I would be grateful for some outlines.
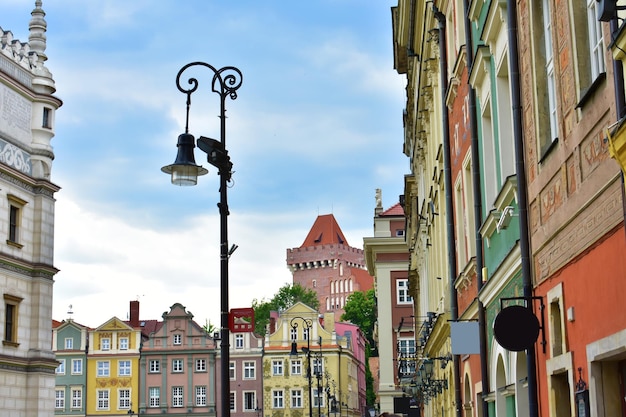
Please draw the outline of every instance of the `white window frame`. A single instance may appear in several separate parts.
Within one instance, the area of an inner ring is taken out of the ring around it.
[[[229,364],[229,374],[230,380],[234,380],[236,377],[236,363],[231,361]]]
[[[128,350],[129,348],[129,339],[126,337],[124,337],[119,339],[119,349],[122,350]]]
[[[101,350],[104,351],[109,351],[110,349],[110,338],[102,338],[101,341]]]
[[[207,370],[206,363],[206,359],[202,358],[197,358],[195,361],[195,371],[198,372],[206,372]]]
[[[291,362],[291,371],[290,371],[292,375],[301,375],[302,373],[302,360],[300,359],[293,359],[289,362]]]
[[[159,407],[160,405],[160,387],[149,387],[149,407],[152,408]]]
[[[399,356],[407,356],[411,357],[415,355],[416,351],[415,338],[399,338],[397,343]],[[412,373],[416,372],[416,362],[413,360],[409,360],[407,361],[402,361],[400,365],[400,370],[403,374]]]
[[[97,361],[97,377],[109,377],[110,375],[110,362],[108,361]]]
[[[243,364],[243,379],[249,380],[253,380],[256,379],[256,363],[253,361],[244,361]]]
[[[174,408],[181,408],[184,406],[184,402],[183,387],[181,386],[176,386],[172,387],[172,405],[170,405]]]
[[[57,375],[64,375],[65,373],[65,359],[58,359],[59,363],[59,364],[56,369],[55,372]]]
[[[151,373],[161,373],[160,360],[156,359],[152,359],[150,360],[149,361],[149,368],[148,372]]]
[[[295,408],[303,408],[303,394],[302,389],[298,388],[299,389],[293,389],[291,390],[290,401],[290,406],[292,409]]]
[[[173,335],[173,345],[182,345],[182,335],[177,333]]]
[[[110,390],[108,389],[97,389],[96,392],[96,409],[100,411],[108,411],[110,408]]]
[[[71,409],[81,409],[82,407],[82,399],[83,395],[81,387],[72,387],[71,390]]]
[[[64,341],[65,350],[73,350],[73,338],[65,338]]]
[[[322,389],[318,390],[315,386],[312,390],[313,403],[313,407],[316,408],[321,407],[319,408],[324,408],[325,406],[325,393],[324,389]]]
[[[545,65],[547,93],[548,97],[548,115],[550,123],[550,142],[553,142],[558,136],[558,129],[556,95],[556,77],[554,67],[554,61],[555,57],[552,42],[552,22],[549,5],[550,1],[548,0],[542,0],[544,38],[545,56],[546,61]]]
[[[59,410],[64,409],[65,409],[65,387],[55,388],[55,409]]]
[[[130,389],[126,388],[122,388],[124,389],[118,389],[118,409],[121,410],[130,410],[131,398],[131,394]]]
[[[408,278],[403,278],[399,279],[396,279],[396,300],[397,304],[407,305],[413,303],[413,298],[409,294],[409,282]]]
[[[132,371],[132,365],[130,360],[118,360],[118,376],[130,376]]]
[[[236,392],[232,392],[232,390],[229,395],[229,407],[231,412],[236,412]]]
[[[272,375],[275,376],[280,376],[284,375],[284,361],[281,359],[273,359],[272,362]]]
[[[277,409],[283,409],[284,407],[284,391],[282,390],[272,390],[272,408]]]
[[[208,404],[206,403],[207,387],[205,386],[196,386],[195,389],[195,405],[198,406],[205,406]]]
[[[172,362],[172,373],[182,373],[184,372],[184,368],[183,359],[173,359]]]
[[[592,81],[596,79],[602,73],[606,72],[606,66],[604,53],[605,49],[601,22],[597,18],[597,14],[598,0],[587,0],[587,13],[588,31],[591,71],[591,77]]]
[[[257,407],[256,398],[256,392],[254,391],[244,391],[243,394],[243,410],[246,411],[256,411],[256,405]]]
[[[82,375],[83,371],[83,362],[81,358],[77,358],[79,359],[72,359],[72,365],[71,374],[74,375]]]
[[[235,334],[235,349],[243,349],[244,347],[244,339],[243,334],[239,333],[237,334]]]

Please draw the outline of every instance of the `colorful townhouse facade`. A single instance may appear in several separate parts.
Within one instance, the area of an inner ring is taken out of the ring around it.
[[[0,409],[6,415],[17,417],[53,415],[55,398],[55,370],[57,366],[52,349],[52,315],[53,279],[58,270],[54,267],[53,256],[54,252],[55,194],[61,188],[52,182],[51,174],[54,157],[51,141],[55,134],[55,116],[63,102],[54,95],[56,89],[54,77],[47,66],[46,45],[47,24],[41,1],[34,2],[28,29],[28,40],[15,39],[11,31],[0,28],[0,119],[0,197],[2,244],[0,251],[0,341]]]
[[[625,55],[624,2],[522,1],[444,1],[426,2],[407,0],[392,8],[395,70],[407,76],[404,151],[411,161],[411,173],[405,177],[404,206],[407,218],[406,238],[411,253],[410,272],[419,278],[411,293],[416,298],[417,374],[408,393],[418,401],[422,415],[500,416],[623,415],[626,409],[623,384],[626,367],[622,356],[626,323],[619,312],[620,294],[624,294],[624,263],[619,255],[624,253],[624,173],[626,169],[623,67]],[[471,353],[453,352],[454,339],[446,323],[477,323],[477,349]],[[497,323],[518,305],[524,313],[506,327],[537,330],[517,346]],[[442,283],[446,287],[441,310],[432,297]],[[436,247],[435,235],[445,242]],[[438,224],[435,215],[446,220]]]
[[[243,417],[248,416],[259,417],[263,416],[263,357],[264,337],[257,335],[250,330],[243,328],[244,332],[233,328],[229,333],[229,363],[230,385],[230,417]],[[221,374],[221,351],[217,350],[216,358],[218,381]],[[217,398],[221,398],[222,388],[219,384],[216,391]],[[218,401],[217,406],[218,415],[222,415],[219,410],[222,403]],[[217,340],[218,350],[220,345]]]
[[[322,417],[339,414],[346,416],[362,416],[365,412],[365,388],[358,385],[365,380],[364,373],[365,342],[363,335],[356,326],[346,324],[340,327],[341,335],[337,331],[333,312],[323,314],[301,303],[297,303],[289,309],[272,315],[269,334],[265,341],[263,361],[263,415],[268,417],[273,416],[300,416],[309,415]]]
[[[398,203],[385,210],[382,201],[382,191],[377,189],[374,222],[374,236],[364,238],[364,249],[368,271],[375,279],[375,292],[377,300],[377,319],[375,335],[379,356],[379,372],[374,378],[377,383],[375,390],[377,394],[380,412],[394,413],[394,398],[402,396],[402,383],[408,383],[415,375],[416,338],[414,331],[414,300],[410,293],[410,289],[416,282],[411,283],[408,270],[409,252],[404,235],[406,224],[403,207]]]
[[[58,364],[56,371],[56,379],[54,409],[55,416],[86,416],[87,372],[87,352],[89,327],[88,328],[69,319],[64,322],[53,322],[52,342]]]
[[[292,273],[293,283],[314,291],[318,294],[320,313],[334,312],[336,321],[340,320],[344,312],[343,308],[349,296],[356,291],[367,291],[373,287],[373,280],[366,270],[364,258],[362,249],[350,246],[333,214],[318,215],[315,221],[301,246],[297,248],[287,249],[286,254],[287,265]]]
[[[199,325],[193,319],[194,315],[179,303],[175,303],[162,316],[162,320],[152,323],[135,319],[131,309],[131,324],[136,324],[138,328],[143,329],[143,342],[141,347],[139,394],[137,411],[142,415],[179,416],[195,415],[200,416],[215,416],[217,399],[216,384],[216,349],[214,339]]]

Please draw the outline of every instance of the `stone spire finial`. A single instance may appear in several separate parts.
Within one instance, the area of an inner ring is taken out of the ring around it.
[[[34,76],[32,83],[35,90],[41,93],[52,94],[56,91],[55,83],[51,73],[45,65],[47,58],[45,53],[46,45],[46,37],[47,23],[45,19],[45,13],[42,8],[42,0],[35,0],[35,9],[31,12],[32,18],[29,24],[29,48],[30,46],[29,58],[32,68],[31,70]]]
[[[35,7],[31,13],[32,18],[29,24],[29,43],[31,52],[37,53],[37,62],[33,63],[35,67],[38,63],[42,64],[48,59],[45,54],[46,44],[46,37],[47,23],[45,20],[45,13],[42,8],[42,0],[36,0]]]

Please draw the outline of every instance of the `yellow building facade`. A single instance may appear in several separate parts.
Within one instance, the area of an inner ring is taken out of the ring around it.
[[[333,313],[321,315],[315,310],[301,303],[297,303],[290,308],[271,317],[269,333],[265,342],[263,364],[263,413],[265,417],[340,416],[360,416],[365,406],[363,360],[359,356],[359,338],[360,330],[355,325],[335,323]],[[338,334],[337,327],[352,326],[348,330],[340,329]]]
[[[86,410],[88,415],[126,416],[139,405],[139,362],[141,342],[141,331],[132,327],[116,317],[115,316],[94,330],[89,332],[89,343],[87,359],[87,381]]]

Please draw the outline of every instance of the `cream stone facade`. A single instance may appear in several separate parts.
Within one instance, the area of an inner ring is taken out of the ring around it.
[[[13,39],[13,34],[0,28],[0,212],[0,243],[0,291],[2,298],[0,305],[1,334],[0,357],[0,409],[4,417],[42,417],[54,415],[55,372],[57,365],[52,348],[52,318],[53,278],[57,271],[53,265],[55,193],[60,189],[51,180],[52,161],[54,156],[50,142],[54,134],[55,112],[63,102],[54,96],[55,84],[51,74],[45,65],[46,27],[42,2],[38,0],[31,14],[28,43]]]

